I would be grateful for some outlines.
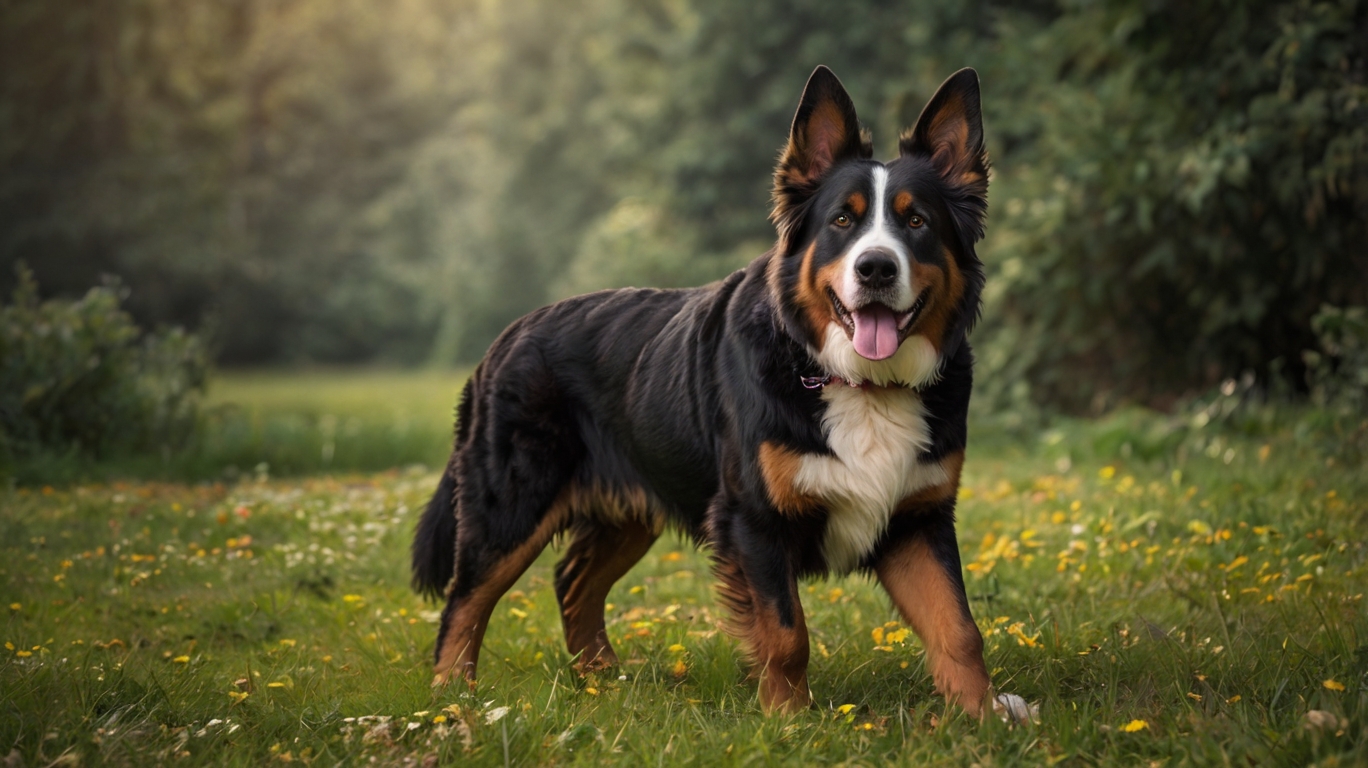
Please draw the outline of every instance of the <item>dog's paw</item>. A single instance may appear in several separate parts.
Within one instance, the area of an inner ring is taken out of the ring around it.
[[[994,695],[993,702],[993,709],[995,714],[1005,722],[1012,724],[1022,724],[1032,722],[1039,716],[1039,704],[1028,704],[1022,697],[1008,693]]]

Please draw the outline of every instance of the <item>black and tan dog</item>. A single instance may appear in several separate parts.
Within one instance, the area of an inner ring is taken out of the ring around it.
[[[775,246],[745,268],[710,286],[679,290],[628,289],[593,293],[537,310],[515,322],[496,341],[466,387],[459,403],[455,451],[413,543],[413,582],[419,591],[447,596],[436,647],[436,681],[474,677],[482,639],[496,603],[557,533],[571,541],[554,575],[568,648],[582,671],[618,661],[605,633],[604,602],[611,586],[641,558],[666,525],[674,525],[710,548],[734,632],[754,660],[763,709],[789,711],[809,706],[809,642],[797,584],[804,577],[872,571],[921,640],[938,690],[972,714],[984,712],[990,689],[979,633],[967,604],[954,525],[972,379],[972,355],[966,336],[977,315],[984,273],[974,245],[982,237],[988,179],[976,72],[965,69],[947,79],[900,142],[897,160],[875,162],[850,99],[832,71],[819,66],[806,85],[774,182]]]

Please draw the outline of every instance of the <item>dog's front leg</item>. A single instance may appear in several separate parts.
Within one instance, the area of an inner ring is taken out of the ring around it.
[[[940,693],[972,715],[980,717],[991,685],[983,657],[982,636],[970,613],[963,580],[955,531],[953,498],[921,510],[905,512],[890,526],[888,543],[875,563],[875,571],[899,612],[923,641],[928,668]]]
[[[796,575],[784,548],[755,534],[742,537],[731,546],[719,550],[716,569],[720,596],[730,613],[730,629],[742,643],[753,663],[753,673],[759,678],[759,699],[766,714],[798,712],[810,706],[811,698],[807,678],[809,640],[797,587]]]

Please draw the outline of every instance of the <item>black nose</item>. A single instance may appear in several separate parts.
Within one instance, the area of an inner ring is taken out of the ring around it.
[[[885,288],[894,284],[898,275],[898,264],[893,255],[886,251],[880,250],[870,250],[860,255],[857,259],[854,266],[860,285],[870,288]]]

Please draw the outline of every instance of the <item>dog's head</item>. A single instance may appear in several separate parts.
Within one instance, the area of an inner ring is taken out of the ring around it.
[[[935,378],[941,360],[953,355],[977,316],[984,271],[973,246],[983,236],[989,161],[983,145],[978,78],[972,69],[961,70],[946,80],[924,108],[915,125],[900,137],[898,158],[886,164],[873,160],[869,140],[861,134],[852,102],[836,76],[826,67],[817,67],[807,83],[775,175],[772,218],[779,233],[769,275],[771,288],[786,328],[828,372],[850,381],[917,386]]]

